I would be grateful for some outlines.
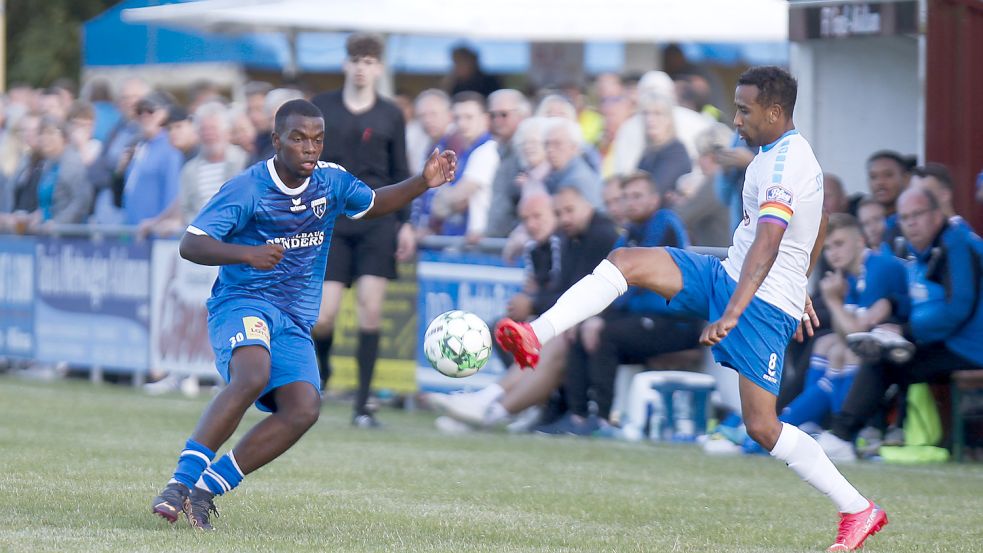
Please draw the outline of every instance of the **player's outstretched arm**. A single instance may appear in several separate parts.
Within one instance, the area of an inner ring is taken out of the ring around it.
[[[757,226],[754,240],[744,261],[737,286],[721,317],[707,326],[702,333],[700,341],[703,345],[713,345],[721,341],[736,325],[741,315],[768,274],[777,257],[785,228],[779,225],[761,222]]]
[[[374,203],[372,207],[363,218],[373,218],[383,216],[399,210],[430,188],[434,188],[453,181],[455,177],[457,159],[454,151],[446,150],[440,153],[436,148],[426,163],[422,174],[410,178],[401,182],[376,189]]]
[[[206,235],[193,234],[189,232],[183,236],[180,245],[180,253],[183,258],[195,263],[208,266],[242,264],[247,264],[262,270],[269,270],[278,264],[283,257],[284,247],[278,244],[266,244],[258,246],[249,246],[225,243]]]

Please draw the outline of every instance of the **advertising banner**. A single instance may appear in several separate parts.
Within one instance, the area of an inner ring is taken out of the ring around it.
[[[419,293],[416,353],[417,369],[417,384],[420,391],[433,391],[446,392],[458,390],[476,390],[496,381],[503,375],[507,368],[495,352],[487,365],[474,375],[460,379],[447,377],[433,369],[423,353],[423,337],[427,326],[436,316],[446,311],[457,309],[474,313],[487,323],[491,330],[496,321],[503,316],[509,299],[522,289],[524,271],[520,268],[504,266],[499,257],[485,254],[449,254],[433,252],[422,254],[417,269]]]
[[[65,362],[81,366],[99,366],[109,370],[145,371],[148,366],[150,303],[150,243],[133,244],[111,240],[95,243],[85,239],[44,238],[38,240],[36,248],[36,299],[35,303],[36,359],[45,362]]]
[[[0,315],[0,357],[33,358],[35,350],[34,329],[34,287],[35,251],[36,241],[32,238],[3,236],[0,240]]]
[[[206,301],[219,271],[218,267],[197,265],[181,258],[179,254],[179,242],[174,240],[158,240],[154,242],[151,262],[151,284],[150,367],[181,375],[217,376],[214,364],[214,357],[208,335]]]

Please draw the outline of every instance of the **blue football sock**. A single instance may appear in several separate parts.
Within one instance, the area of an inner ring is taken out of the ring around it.
[[[235,460],[233,452],[230,451],[206,469],[197,484],[198,487],[205,489],[217,495],[221,495],[233,489],[239,485],[244,477]]]
[[[181,453],[172,480],[185,485],[190,489],[194,487],[199,478],[216,454],[205,446],[190,439],[186,443],[185,448]]]
[[[858,369],[858,365],[846,365],[843,370],[837,373],[831,374],[829,378],[832,384],[831,407],[833,413],[839,413],[851,387]]]
[[[826,373],[829,368],[829,362],[826,356],[819,354],[813,354],[810,356],[809,367],[803,390],[804,391],[814,386]]]
[[[829,379],[821,378],[813,386],[808,387],[787,406],[780,415],[779,420],[795,426],[808,422],[820,424],[831,410],[833,386]]]

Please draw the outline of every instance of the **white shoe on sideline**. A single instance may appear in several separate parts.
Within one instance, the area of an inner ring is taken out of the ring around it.
[[[878,327],[868,332],[851,333],[846,337],[849,348],[863,359],[869,361],[876,361],[882,358],[897,364],[904,364],[911,360],[915,351],[915,345],[896,332]]]
[[[542,416],[543,410],[540,406],[532,406],[520,412],[515,416],[513,421],[506,425],[507,432],[512,433],[529,433],[540,421]]]
[[[826,431],[819,435],[816,440],[822,448],[831,461],[835,463],[850,463],[857,461],[857,455],[852,443],[851,443],[836,436],[830,432]]]
[[[474,432],[476,430],[472,426],[447,416],[440,416],[435,419],[434,423],[437,430],[444,434],[453,435],[460,435]]]

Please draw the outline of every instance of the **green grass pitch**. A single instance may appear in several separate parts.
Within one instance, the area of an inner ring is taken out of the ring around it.
[[[130,389],[77,383],[40,384],[0,378],[0,551],[53,552],[337,551],[342,552],[822,552],[835,535],[835,514],[831,504],[773,458],[709,458],[694,447],[483,434],[447,438],[434,430],[430,413],[381,412],[386,427],[378,431],[355,430],[348,426],[348,405],[328,404],[318,424],[287,455],[248,477],[240,488],[217,501],[222,516],[214,520],[216,533],[193,533],[183,519],[174,527],[149,514],[149,502],[170,475],[179,451],[205,405],[205,399],[146,397]],[[868,552],[983,552],[983,465],[900,467],[866,464],[843,469],[849,479],[887,508],[891,523],[868,543]],[[262,415],[252,410],[244,421],[247,427]]]

